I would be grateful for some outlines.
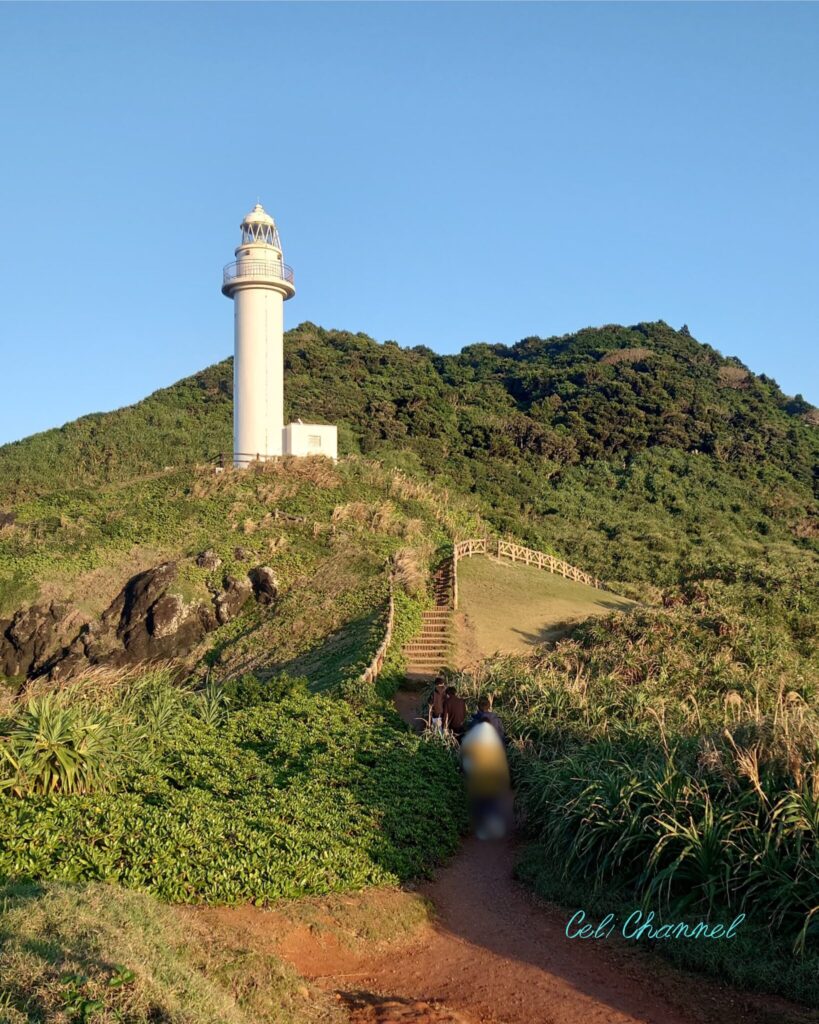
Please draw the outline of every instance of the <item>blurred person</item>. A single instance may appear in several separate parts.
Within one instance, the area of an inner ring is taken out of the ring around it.
[[[506,833],[509,816],[510,778],[505,748],[497,729],[489,720],[477,721],[473,720],[461,743],[461,761],[466,779],[474,830],[479,839],[501,838]]]

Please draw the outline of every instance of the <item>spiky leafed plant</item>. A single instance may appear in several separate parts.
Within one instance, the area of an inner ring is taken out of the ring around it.
[[[207,724],[214,727],[218,727],[226,722],[230,701],[221,684],[211,679],[209,674],[204,688],[199,695],[197,710],[198,717]]]
[[[8,770],[3,786],[16,794],[82,793],[107,788],[113,777],[118,751],[118,730],[112,717],[96,710],[62,706],[54,694],[31,699],[20,714],[7,740],[6,757]]]

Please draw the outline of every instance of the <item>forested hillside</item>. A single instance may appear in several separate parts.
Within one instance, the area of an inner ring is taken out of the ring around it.
[[[285,338],[287,415],[339,423],[341,451],[370,454],[475,493],[494,526],[534,544],[546,544],[609,579],[650,581],[662,585],[733,562],[782,562],[785,552],[819,550],[819,430],[816,411],[799,398],[789,399],[769,377],[752,375],[741,363],[660,322],[629,327],[611,326],[547,340],[528,338],[513,346],[474,345],[453,356],[438,356],[426,348],[405,350],[392,343],[380,345],[364,335],[329,331],[304,323]],[[230,448],[232,361],[227,360],[121,411],[91,416],[0,449],[0,508],[10,510],[21,498],[49,492],[57,478],[63,486],[85,486],[204,460]]]
[[[596,619],[530,659],[486,663],[462,688],[491,694],[510,728],[517,788],[531,845],[523,871],[548,896],[572,903],[566,883],[586,897],[595,885],[625,901],[659,898],[670,912],[749,912],[749,940],[724,958],[689,952],[692,964],[817,1005],[817,795],[819,791],[819,432],[816,409],[661,321],[501,346],[475,345],[451,357],[304,324],[285,336],[287,416],[338,423],[342,460],[281,460],[245,473],[216,474],[206,461],[231,448],[232,366],[230,359],[114,413],[92,415],[0,449],[0,754],[0,881],[116,882],[176,902],[260,900],[401,880],[427,870],[455,847],[464,822],[456,765],[444,748],[409,737],[383,697],[402,675],[401,644],[419,629],[430,573],[458,538],[494,531],[555,552],[595,574],[641,607]],[[389,592],[395,594],[396,626],[386,673],[374,690],[360,676],[382,640]],[[39,737],[47,729],[70,751],[92,730],[101,740],[75,762],[40,756]],[[61,954],[41,968],[44,1007],[60,1004],[62,970],[75,962]],[[17,972],[7,996],[23,1022],[33,983]],[[144,664],[166,656],[170,640],[191,685]],[[107,992],[112,981],[94,968],[89,990]],[[448,794],[446,815],[428,819],[439,792]],[[241,856],[221,847],[227,824]],[[98,668],[116,670],[104,687]]]

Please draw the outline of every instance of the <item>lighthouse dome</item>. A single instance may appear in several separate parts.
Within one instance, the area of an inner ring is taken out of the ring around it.
[[[274,219],[266,212],[261,204],[257,203],[254,207],[244,218],[241,224],[242,236],[242,244],[266,244],[281,250],[280,240]]]

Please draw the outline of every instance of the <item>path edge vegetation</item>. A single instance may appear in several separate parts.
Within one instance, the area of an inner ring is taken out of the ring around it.
[[[310,411],[339,425],[343,459],[334,470],[308,463],[220,481],[203,464],[210,454],[229,447],[231,363],[227,360],[121,411],[88,417],[0,449],[0,602],[4,614],[33,599],[44,583],[90,577],[134,550],[174,547],[189,557],[214,542],[228,572],[243,572],[237,545],[272,563],[282,582],[281,624],[255,613],[216,633],[207,666],[216,677],[250,661],[249,676],[263,685],[281,677],[298,684],[312,652],[333,649],[332,679],[308,680],[318,689],[352,677],[376,644],[384,562],[400,548],[420,548],[422,559],[447,539],[490,531],[559,553],[661,612],[624,636],[615,662],[592,674],[594,685],[616,688],[622,707],[611,716],[621,731],[607,738],[591,700],[575,701],[568,668],[562,697],[547,686],[548,722],[530,721],[517,732],[523,745],[544,725],[564,757],[570,744],[609,743],[630,755],[663,744],[652,723],[678,715],[695,719],[712,694],[722,715],[752,704],[761,676],[816,713],[819,542],[816,466],[819,456],[816,410],[799,398],[784,396],[774,381],[659,321],[623,327],[610,325],[556,338],[527,338],[513,346],[475,345],[452,357],[373,341],[365,336],[302,324],[284,338],[291,419]],[[651,643],[662,622],[680,631],[680,638],[658,631],[698,688],[658,704],[657,689],[668,685],[670,669]],[[237,767],[209,732],[227,709],[216,697],[198,708],[212,759],[224,756],[229,775]],[[702,766],[715,775],[738,760],[708,725]],[[292,642],[303,598],[314,598],[323,629]],[[732,734],[738,752],[770,754],[764,729],[755,735],[749,721],[747,735]],[[275,666],[262,666],[251,644],[257,634],[278,651]],[[197,800],[224,798],[218,787],[190,786]],[[289,771],[304,749],[294,731],[293,752],[281,758]],[[301,522],[286,529],[266,518],[275,510]],[[249,724],[269,715],[260,702],[247,709]],[[400,674],[399,662],[383,675],[385,694]],[[402,613],[409,629],[420,607],[409,603]],[[815,825],[799,854],[816,848]],[[191,569],[184,582],[193,589],[203,583]],[[692,657],[687,638],[695,638],[703,657]],[[204,768],[187,760],[187,781]],[[327,752],[315,749],[306,760],[318,764]],[[104,850],[92,844],[89,856],[105,861]],[[812,929],[805,938],[812,957],[816,940]],[[797,767],[811,763],[801,746]],[[562,647],[569,664],[576,650]],[[385,725],[393,713],[381,704]],[[290,695],[301,710],[305,696]]]

